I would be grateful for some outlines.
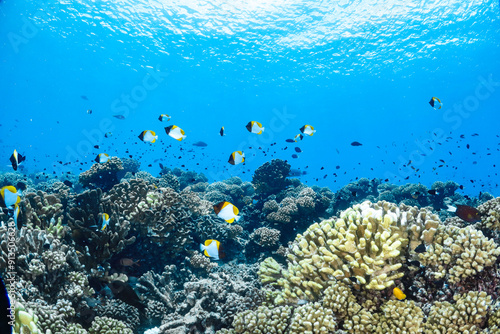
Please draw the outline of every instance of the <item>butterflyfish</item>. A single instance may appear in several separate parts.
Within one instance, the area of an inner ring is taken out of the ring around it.
[[[219,132],[220,134],[220,136],[225,136],[225,131],[224,126],[222,126]]]
[[[316,131],[313,126],[307,124],[300,128],[300,130],[304,135],[312,136]]]
[[[242,163],[245,161],[245,154],[241,151],[236,151],[232,153],[231,154],[228,161],[230,164],[235,165]]]
[[[95,160],[98,163],[104,163],[110,160],[110,158],[108,154],[106,153],[101,153],[99,154],[98,154]]]
[[[21,163],[21,162],[25,161],[26,157],[21,155],[22,154],[18,154],[17,150],[14,150],[14,151],[10,158],[10,161],[14,170],[17,171],[18,167]]]
[[[220,258],[220,242],[216,240],[211,239],[204,241],[204,244],[200,244],[200,251],[206,256],[214,259],[215,260],[219,260]]]
[[[259,134],[259,135],[262,134],[265,129],[260,122],[252,121],[250,121],[246,126],[247,130],[252,133]]]
[[[21,199],[20,195],[15,187],[10,185],[11,186],[5,186],[1,188],[0,193],[0,204],[1,206],[6,208],[10,208],[20,203]]]
[[[430,106],[437,110],[442,108],[442,104],[440,99],[436,97],[432,97],[428,104],[432,105]]]
[[[146,131],[140,132],[142,133],[138,136],[140,140],[141,140],[144,142],[155,143],[158,138],[158,137],[154,131],[148,130],[144,130]]]
[[[99,214],[99,225],[101,226],[100,230],[103,231],[106,229],[109,224],[110,220],[110,218],[108,214],[106,213],[103,213]]]
[[[175,125],[171,125],[171,126],[165,128],[166,133],[171,137],[179,141],[182,141],[186,136],[184,130]]]
[[[294,137],[294,141],[297,142],[298,142],[298,141],[303,139],[303,135],[302,134],[298,134]]]
[[[169,121],[170,121],[171,118],[172,117],[166,114],[161,114],[158,119],[160,119],[158,120],[162,122]]]
[[[213,207],[215,212],[217,216],[223,219],[228,223],[232,223],[236,220],[237,221],[242,217],[238,216],[239,213],[239,209],[231,203],[226,201],[224,201],[219,203]]]

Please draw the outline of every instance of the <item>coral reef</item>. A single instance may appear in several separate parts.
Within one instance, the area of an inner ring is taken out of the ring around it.
[[[91,166],[90,170],[84,172],[79,175],[79,180],[81,184],[85,187],[94,189],[95,188],[99,188],[105,191],[111,189],[111,187],[119,182],[118,173],[123,170],[122,162],[118,157],[113,157],[105,163],[95,163]]]
[[[278,159],[274,159],[269,162],[264,163],[263,165],[256,169],[252,178],[252,182],[257,192],[265,195],[276,194],[285,189],[291,182],[286,178],[289,176],[291,166],[285,161]]]
[[[296,334],[301,333],[497,333],[500,327],[498,243],[500,201],[483,192],[477,199],[457,194],[458,184],[451,182],[435,182],[430,189],[421,184],[393,185],[377,180],[360,179],[334,193],[327,188],[309,187],[294,179],[287,179],[290,167],[285,161],[274,160],[260,167],[253,176],[252,183],[235,177],[208,184],[206,177],[191,171],[163,168],[158,177],[139,170],[139,161],[114,158],[107,163],[95,164],[80,176],[81,185],[71,173],[65,177],[72,185],[43,174],[34,175],[32,180],[17,173],[5,173],[0,180],[9,184],[23,183],[27,186],[20,204],[19,229],[13,229],[13,220],[7,210],[1,215],[0,236],[14,236],[16,241],[15,261],[10,260],[8,238],[2,238],[0,244],[0,274],[5,275],[9,264],[13,264],[17,280],[7,288],[19,303],[16,307],[18,331],[58,334],[121,333],[278,333]],[[445,210],[446,205],[463,204],[477,206],[482,220],[469,226]],[[242,219],[230,225],[214,213],[213,205],[227,200],[239,208]],[[220,261],[199,252],[199,244],[208,238],[220,241]],[[117,281],[125,283],[133,301],[113,288]],[[400,288],[407,297],[398,301],[393,291],[394,286]],[[104,229],[100,217],[105,213],[111,218]]]

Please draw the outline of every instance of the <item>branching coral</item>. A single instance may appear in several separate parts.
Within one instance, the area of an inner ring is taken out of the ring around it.
[[[122,216],[133,224],[136,229],[143,235],[156,242],[169,244],[168,252],[172,255],[179,255],[183,250],[186,243],[191,242],[189,224],[198,217],[209,212],[210,208],[207,202],[200,199],[195,193],[188,191],[178,193],[170,188],[158,188],[140,179],[122,183],[112,188],[103,198],[103,205],[114,203]]]
[[[132,329],[128,328],[124,323],[118,320],[112,318],[104,317],[96,317],[89,330],[89,334],[133,334]]]
[[[23,226],[27,226],[29,228],[35,228],[44,229],[50,226],[51,220],[58,221],[63,218],[63,205],[58,197],[54,195],[50,195],[39,190],[37,193],[29,193],[25,195],[22,210],[20,216]]]
[[[283,289],[282,295],[274,301],[279,304],[300,299],[315,300],[332,279],[342,280],[347,284],[356,284],[368,289],[381,290],[394,285],[394,280],[402,277],[403,273],[399,270],[405,261],[405,257],[410,239],[420,243],[432,234],[431,230],[436,228],[436,217],[423,210],[404,206],[399,207],[387,202],[372,203],[365,202],[343,212],[337,221],[327,220],[312,224],[306,232],[297,236],[288,258],[288,270],[282,272],[283,276],[276,282]]]
[[[437,279],[445,278],[451,283],[456,283],[461,280],[482,271],[485,267],[493,265],[500,254],[500,247],[497,247],[493,240],[486,238],[481,231],[476,230],[469,226],[464,228],[460,228],[453,226],[440,226],[437,231],[433,243],[428,246],[426,252],[419,254],[421,263],[431,271],[433,276]]]
[[[486,228],[496,230],[500,230],[500,197],[497,197],[486,202],[482,204],[477,208],[480,213],[482,217],[481,221],[481,225]]]
[[[135,236],[127,238],[129,232],[131,228],[129,221],[124,218],[120,211],[120,207],[116,204],[109,201],[105,202],[100,189],[97,189],[84,192],[76,196],[70,204],[70,209],[66,216],[72,231],[72,237],[76,244],[77,249],[83,254],[82,262],[94,266],[111,257],[113,253],[119,252],[135,241]],[[106,212],[110,217],[110,222],[106,229],[102,231],[99,221],[99,215]]]
[[[452,334],[467,333],[479,333],[486,320],[487,314],[492,302],[491,297],[484,292],[472,291],[468,293],[454,296],[455,303],[453,304],[446,302],[436,302],[431,308],[427,321],[425,325],[426,333],[448,333]]]

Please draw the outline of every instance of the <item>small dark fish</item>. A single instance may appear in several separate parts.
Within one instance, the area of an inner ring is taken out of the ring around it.
[[[22,191],[26,190],[27,188],[26,184],[22,182],[18,182],[16,186],[16,188]]]
[[[10,314],[9,310],[11,306],[10,303],[10,299],[5,285],[2,277],[0,275],[0,309],[1,307],[0,314],[0,333],[8,334],[12,333],[12,327],[9,323],[14,323],[14,317],[11,318],[11,314]]]
[[[357,192],[355,191],[353,191],[351,192],[352,196],[357,196]]]
[[[99,149],[100,148],[99,145],[94,145],[95,150],[96,149]]]
[[[294,154],[293,153],[292,158],[296,159],[297,157],[298,159],[298,155]]]
[[[112,116],[118,119],[123,120],[126,118],[122,115],[114,115]]]
[[[88,99],[85,95],[81,95],[81,98],[85,100],[89,100]]]
[[[300,148],[299,147],[295,147],[295,151],[298,153],[301,153],[302,152]]]
[[[350,276],[349,278],[352,282],[357,283],[358,283],[358,281],[356,277]]]
[[[355,141],[351,143],[351,146],[361,146],[363,145],[359,142]]]
[[[73,186],[72,182],[68,181],[70,180],[66,180],[62,182],[66,185],[66,186],[71,187]]]
[[[111,282],[108,286],[109,286],[114,296],[124,302],[139,309],[140,312],[144,313],[146,306],[142,303],[140,299],[136,293],[130,285],[124,282],[117,280]]]
[[[421,263],[420,265],[420,262],[415,260],[416,261],[409,261],[408,264],[412,266],[419,267],[420,267]]]
[[[479,211],[475,208],[467,205],[456,205],[457,208],[455,212],[456,216],[465,221],[471,223],[473,223],[481,221],[481,215]]]
[[[439,195],[439,192],[435,189],[430,189],[432,190],[428,190],[428,194],[433,195]]]
[[[422,253],[426,251],[426,248],[423,242],[422,244],[421,244],[414,249],[415,252],[418,253]]]
[[[205,142],[201,141],[197,141],[199,142],[196,142],[192,144],[193,146],[202,147],[206,147],[208,146]]]
[[[164,167],[162,163],[159,163],[159,165],[160,169],[164,169]]]

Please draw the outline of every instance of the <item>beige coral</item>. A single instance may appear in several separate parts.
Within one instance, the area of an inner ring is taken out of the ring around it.
[[[59,198],[53,194],[49,194],[39,191],[36,193],[30,193],[26,194],[21,214],[23,225],[29,228],[34,228],[45,229],[51,224],[51,220],[56,221],[63,217],[63,206]]]
[[[480,333],[483,325],[485,323],[488,311],[492,303],[492,298],[485,292],[472,291],[464,294],[454,296],[455,303],[453,304],[446,302],[436,302],[431,308],[425,327],[425,333],[447,333],[451,334],[472,333]]]
[[[424,210],[408,207],[400,208],[393,204],[386,202],[371,203],[367,201],[342,212],[339,220],[326,220],[319,223],[312,224],[303,235],[298,235],[288,257],[289,261],[288,270],[283,272],[284,277],[277,282],[283,289],[283,298],[275,301],[282,304],[285,300],[294,301],[299,299],[316,300],[321,292],[333,278],[343,281],[347,284],[355,283],[368,289],[374,289],[381,290],[394,285],[394,280],[402,277],[403,273],[399,271],[404,261],[404,256],[410,237],[420,241],[425,233],[427,220],[436,221],[436,217],[430,215]],[[416,222],[420,222],[420,229],[414,232],[409,225],[415,226]]]
[[[270,228],[262,227],[257,229],[250,235],[250,239],[254,241],[256,243],[263,247],[273,247],[278,245],[281,232],[279,230]]]
[[[497,197],[486,202],[482,204],[477,208],[480,213],[482,218],[480,223],[485,227],[489,229],[500,230],[500,197]]]
[[[333,281],[328,288],[325,289],[323,293],[324,297],[322,302],[323,306],[332,310],[338,318],[342,318],[341,319],[355,315],[361,310],[361,305],[358,304],[355,297],[352,292],[350,287],[340,281]]]
[[[274,308],[269,308],[262,306],[254,311],[248,310],[240,313],[235,316],[233,323],[234,328],[236,333],[243,334],[283,334],[287,333],[287,330],[293,309],[289,306],[282,306]]]
[[[312,303],[296,308],[291,319],[290,330],[288,333],[293,334],[326,334],[331,333],[336,330],[337,325],[335,318],[331,309],[323,307],[321,304],[316,302],[317,303]]]
[[[493,240],[485,237],[482,232],[471,227],[460,228],[451,226],[440,226],[434,238],[434,242],[428,246],[426,252],[419,254],[421,264],[428,267],[433,273],[435,279],[445,278],[451,283],[456,283],[460,280],[482,271],[485,267],[493,265],[500,254],[500,249]]]

